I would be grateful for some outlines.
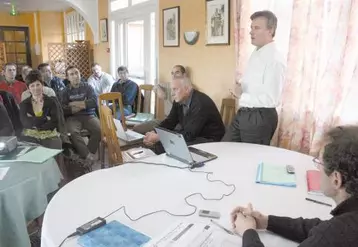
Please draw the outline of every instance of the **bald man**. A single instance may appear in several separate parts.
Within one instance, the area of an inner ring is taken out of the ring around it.
[[[158,126],[166,129],[174,131],[175,127],[179,124],[180,128],[177,132],[183,135],[184,138],[188,145],[209,142],[216,142],[221,140],[225,132],[225,128],[220,114],[215,104],[210,97],[205,94],[194,89],[190,80],[186,76],[173,78],[171,85],[171,92],[174,102],[168,117]],[[164,149],[159,140],[159,136],[153,131],[147,133],[144,138],[144,144],[148,146],[152,146],[157,154],[164,153]]]

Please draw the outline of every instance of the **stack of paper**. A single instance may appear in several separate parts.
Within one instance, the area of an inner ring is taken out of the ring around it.
[[[144,247],[216,247],[220,246],[227,247],[234,247],[241,246],[242,239],[235,235],[231,235],[225,232],[225,231],[210,223],[207,224],[199,222],[181,222],[173,225],[166,231],[161,235],[152,239],[151,241],[144,245]]]
[[[42,163],[62,152],[62,150],[52,149],[46,148],[41,146],[33,147],[35,146],[24,147],[20,146],[15,149],[15,150],[8,154],[0,156],[0,162],[25,162],[38,163]]]
[[[285,166],[273,165],[262,163],[258,165],[256,180],[256,183],[272,185],[281,186],[292,187],[296,187],[296,178],[295,174],[292,174],[288,173]]]
[[[0,167],[0,180],[3,180],[9,169],[9,167]]]

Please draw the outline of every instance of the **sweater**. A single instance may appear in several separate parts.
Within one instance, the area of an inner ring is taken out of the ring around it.
[[[324,222],[317,218],[313,219],[306,219],[300,218],[294,219],[286,217],[270,216],[268,218],[268,230],[281,236],[299,243],[299,247],[358,247],[358,197],[352,197],[338,205],[331,213],[334,217]],[[255,230],[251,229],[244,232],[243,237],[243,247],[264,247],[264,244],[260,240],[258,233]]]
[[[95,115],[95,111],[97,106],[97,101],[96,96],[92,87],[86,83],[81,83],[79,87],[78,88],[74,88],[69,85],[69,86],[64,89],[61,93],[60,102],[63,108],[63,112],[66,117],[74,115]],[[69,105],[70,102],[74,102],[77,101],[84,101],[86,106],[86,109],[85,109],[73,114],[72,111],[71,107]]]
[[[197,138],[203,138],[217,142],[220,141],[225,133],[225,128],[220,114],[215,104],[210,97],[203,93],[194,89],[190,99],[182,104],[174,102],[171,110],[168,116],[160,125],[160,127],[170,130],[174,130],[177,125],[180,124],[181,128],[178,132],[183,135],[186,142],[189,143],[193,141]]]

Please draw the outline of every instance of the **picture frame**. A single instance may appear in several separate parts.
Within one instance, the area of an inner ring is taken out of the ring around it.
[[[230,45],[230,0],[206,0],[206,45]]]
[[[163,9],[163,14],[162,18],[163,24],[163,47],[179,47],[180,43],[180,7],[178,6],[177,6],[169,8]]]
[[[108,42],[108,28],[107,23],[108,25],[107,21],[108,22],[107,18],[102,18],[104,19],[100,19],[100,27],[99,25],[100,31],[99,29],[100,33],[100,42]]]

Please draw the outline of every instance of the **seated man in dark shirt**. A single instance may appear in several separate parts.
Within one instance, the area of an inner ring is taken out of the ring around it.
[[[207,142],[219,142],[225,133],[225,128],[220,114],[216,106],[210,97],[203,93],[193,89],[190,79],[186,77],[174,77],[171,83],[171,92],[174,102],[168,117],[158,126],[170,130],[174,130],[178,123],[180,126],[178,132],[182,134],[186,142],[190,145]],[[165,152],[159,141],[159,136],[153,131],[147,133],[144,138],[144,144],[150,146],[154,146],[154,151],[158,154]]]
[[[96,152],[101,138],[100,121],[95,115],[95,111],[97,106],[97,101],[96,96],[92,87],[86,83],[80,83],[80,73],[78,69],[70,65],[66,70],[67,79],[70,81],[70,85],[63,90],[60,98],[66,120],[66,126],[71,136],[72,143],[81,158],[93,161],[93,156]],[[86,145],[80,133],[82,129],[88,130],[90,134],[88,145]]]
[[[322,221],[319,219],[307,219],[299,218],[295,219],[270,215],[266,216],[257,211],[253,210],[251,204],[247,207],[237,207],[232,213],[232,220],[233,226],[236,232],[243,236],[243,247],[264,247],[255,229],[266,229],[283,237],[299,243],[299,247],[352,247],[358,246],[358,127],[354,126],[345,126],[343,127],[337,127],[329,131],[326,135],[325,144],[320,153],[319,158],[315,158],[314,161],[318,167],[321,176],[320,181],[321,189],[325,195],[333,199],[337,205],[335,209],[330,212],[334,217],[326,221]]]
[[[2,98],[0,95],[0,120],[1,118],[0,125],[0,136],[13,136],[14,134],[14,129],[12,125],[11,121],[8,115],[8,113],[5,107],[2,102]]]
[[[127,67],[123,66],[120,66],[117,71],[118,72],[119,80],[113,84],[111,91],[112,92],[119,92],[122,94],[122,98],[124,110],[124,115],[127,116],[132,114],[133,113],[133,109],[138,91],[138,85],[134,82],[129,79],[128,78],[128,71]],[[117,106],[118,111],[116,113],[116,117],[117,119],[121,119],[120,112]]]

